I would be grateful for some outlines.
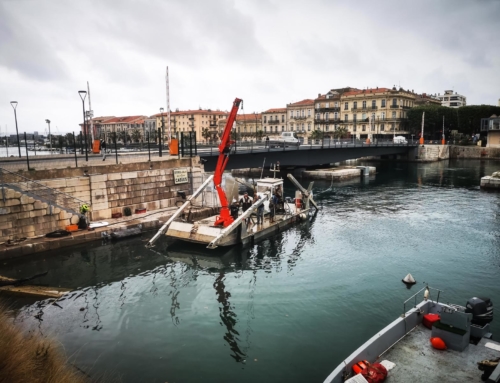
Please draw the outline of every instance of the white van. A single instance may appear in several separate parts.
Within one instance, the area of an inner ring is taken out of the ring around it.
[[[396,136],[395,138],[394,136],[393,142],[396,144],[406,144],[408,143],[405,137],[403,136]]]
[[[296,146],[298,147],[300,145],[300,141],[296,135],[295,132],[282,132],[280,137],[269,140],[268,142],[270,147],[277,146]]]

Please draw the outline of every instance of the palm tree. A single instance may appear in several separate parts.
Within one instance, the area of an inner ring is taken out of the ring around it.
[[[348,131],[346,127],[342,126],[335,130],[333,133],[334,138],[339,139],[347,137],[348,133]]]
[[[137,143],[138,143],[142,136],[141,132],[138,128],[134,128],[132,132],[132,140]]]

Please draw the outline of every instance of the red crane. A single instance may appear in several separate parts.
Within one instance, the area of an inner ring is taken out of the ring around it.
[[[217,218],[214,224],[216,227],[221,225],[225,227],[229,226],[234,221],[230,213],[227,198],[225,192],[221,186],[222,176],[228,160],[231,147],[234,141],[230,140],[230,135],[239,107],[242,102],[240,98],[235,98],[231,111],[229,115],[224,129],[219,147],[219,155],[214,175],[213,181],[218,194],[221,205],[220,215]]]

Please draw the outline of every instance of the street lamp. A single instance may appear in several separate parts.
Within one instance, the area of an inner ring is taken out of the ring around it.
[[[47,119],[44,121],[48,124],[49,134],[50,151],[51,156],[52,154],[52,140],[50,126],[50,122],[52,122],[48,119]]]
[[[160,109],[161,114],[162,126],[160,131],[159,144],[159,157],[162,157],[162,137],[164,133],[164,117],[163,115],[164,109],[162,106]]]
[[[84,137],[85,147],[86,162],[88,162],[88,150],[87,139],[86,124],[85,107],[84,102],[85,104],[85,100],[87,93],[87,91],[82,90],[78,92],[82,101],[83,122]]]
[[[17,117],[16,110],[18,102],[16,101],[12,101],[10,102],[14,110],[15,119],[16,129],[17,140],[19,155],[19,157],[21,157],[20,144],[20,142],[18,130]]]

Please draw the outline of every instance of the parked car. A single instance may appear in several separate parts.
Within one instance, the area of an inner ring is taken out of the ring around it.
[[[279,147],[288,146],[295,146],[299,147],[300,143],[300,141],[296,135],[295,136],[295,132],[282,132],[280,137],[279,138],[269,139],[268,143],[270,147],[274,147],[279,146]]]

